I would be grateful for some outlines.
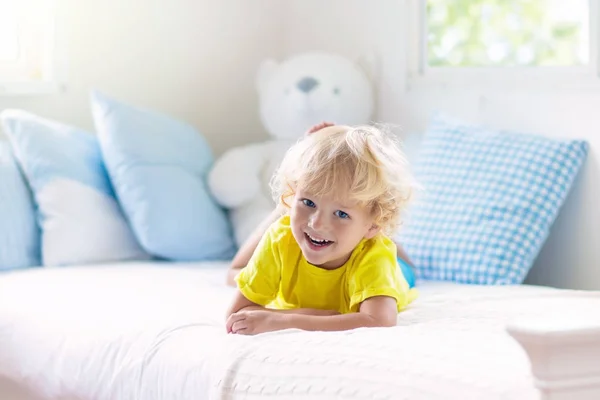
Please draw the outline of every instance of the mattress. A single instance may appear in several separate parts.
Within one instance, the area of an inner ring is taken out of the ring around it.
[[[226,265],[217,263],[182,263],[130,262],[115,264],[35,269],[0,275],[0,398],[5,399],[8,388],[30,399],[79,399],[144,400],[309,398],[314,399],[537,399],[526,355],[505,330],[506,323],[516,318],[552,316],[561,313],[584,316],[585,308],[600,309],[599,293],[571,291],[529,286],[473,286],[436,282],[419,282],[420,298],[400,315],[395,328],[367,328],[344,332],[308,332],[289,330],[253,336],[227,334],[224,327],[225,313],[234,290],[224,285]]]

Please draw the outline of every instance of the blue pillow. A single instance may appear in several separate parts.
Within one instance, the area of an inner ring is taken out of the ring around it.
[[[37,218],[42,231],[42,262],[47,266],[82,264],[148,258],[137,242],[115,197],[102,161],[100,150],[96,137],[90,133],[19,110],[5,110],[0,115],[0,119],[13,148],[15,156],[33,192],[37,211]]]
[[[40,265],[39,229],[36,222],[34,206],[30,191],[12,154],[10,144],[5,141],[0,141],[0,270],[8,270],[24,268]]]
[[[213,162],[213,155],[207,142],[193,127],[164,115],[125,104],[94,91],[92,95],[92,110],[105,162],[116,192],[134,231],[143,248],[156,257],[178,261],[195,261],[231,259],[235,250],[230,224],[225,211],[217,205],[209,193],[206,182],[208,172]]]
[[[494,130],[462,122],[436,113],[422,143],[420,156],[415,166],[415,174],[424,191],[409,210],[407,221],[398,238],[415,264],[418,279],[442,280],[478,284],[517,284],[522,283],[536,258],[586,156],[588,149],[587,143],[580,140],[558,140],[530,134]]]

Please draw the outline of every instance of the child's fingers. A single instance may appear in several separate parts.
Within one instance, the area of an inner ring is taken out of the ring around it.
[[[310,134],[318,131],[324,128],[335,125],[334,123],[325,121],[313,126],[310,128],[309,129],[306,134]]]
[[[313,126],[307,130],[305,134],[308,135],[309,135],[319,130],[320,129],[316,126]]]
[[[233,323],[232,328],[232,333],[241,333],[248,328],[248,324],[246,320],[241,320]]]
[[[239,313],[234,313],[229,316],[226,322],[226,329],[228,333],[232,331],[232,327],[234,323],[239,321],[245,319],[245,313],[243,313],[237,312]]]
[[[311,133],[319,130],[324,128],[326,125],[325,121],[324,123],[323,121],[322,123],[320,123],[311,127],[310,132],[311,130]]]
[[[325,128],[331,126],[335,125],[334,124],[330,122],[323,122],[313,127],[314,131],[317,131]]]

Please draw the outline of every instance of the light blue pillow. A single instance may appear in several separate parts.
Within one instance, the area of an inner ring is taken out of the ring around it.
[[[522,283],[539,252],[580,168],[586,157],[588,147],[586,142],[579,140],[558,140],[531,134],[495,130],[462,122],[438,113],[433,119],[421,145],[420,157],[415,166],[415,174],[424,191],[409,210],[406,223],[398,238],[415,264],[418,278],[478,284],[517,284]]]
[[[116,192],[134,231],[143,248],[151,254],[161,258],[179,261],[195,261],[229,259],[233,256],[235,248],[230,225],[225,211],[217,205],[209,193],[206,182],[208,172],[214,160],[211,149],[203,137],[191,126],[168,116],[121,103],[95,91],[92,95],[92,110],[105,162]]]
[[[11,144],[16,158],[33,192],[42,239],[41,250],[43,264],[47,266],[82,264],[148,258],[137,242],[115,197],[103,164],[97,138],[90,133],[19,110],[5,110],[0,115],[0,119]]]
[[[39,229],[36,222],[34,206],[30,191],[12,154],[10,144],[3,140],[0,144],[0,270],[8,270],[25,268],[40,265]]]

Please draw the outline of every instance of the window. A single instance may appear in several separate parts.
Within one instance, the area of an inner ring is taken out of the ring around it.
[[[57,75],[57,58],[54,25],[54,0],[0,0],[0,94],[45,92],[55,90],[57,85],[56,79]]]
[[[548,83],[550,74],[554,82],[573,83],[585,77],[589,82],[597,76],[595,21],[596,1],[587,0],[414,0],[409,0],[411,20],[410,49],[410,77],[430,82],[449,83],[501,84],[525,82],[529,84],[537,82]]]

